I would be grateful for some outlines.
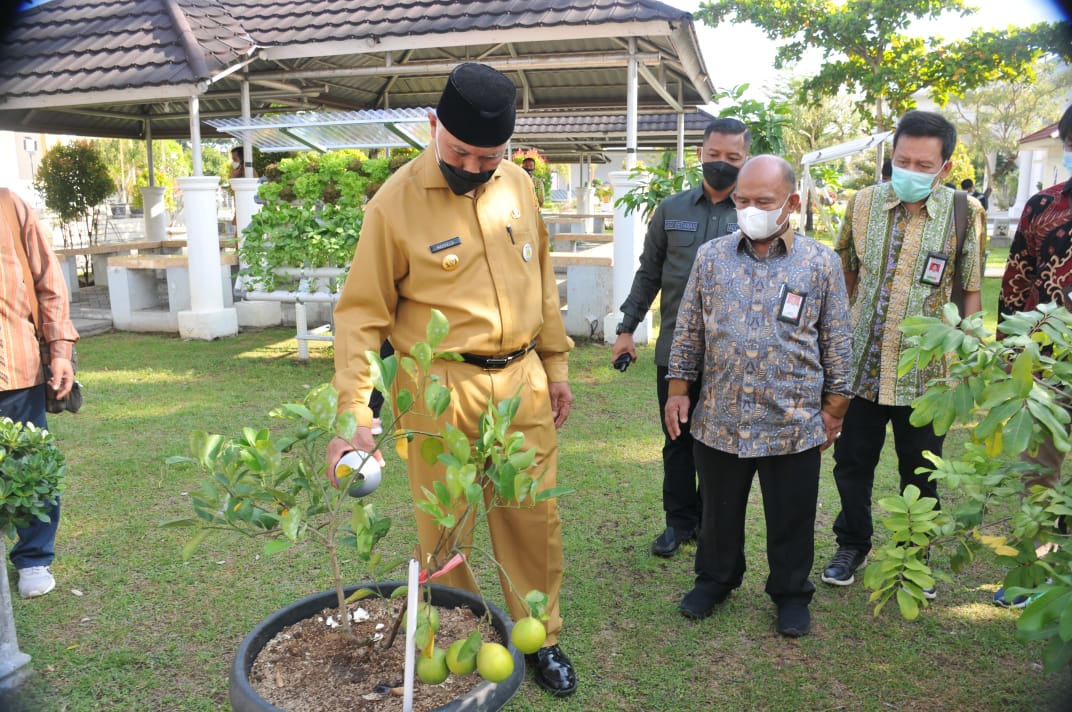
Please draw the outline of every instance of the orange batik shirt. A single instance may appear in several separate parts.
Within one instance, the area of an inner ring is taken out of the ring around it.
[[[49,344],[51,356],[70,359],[78,336],[69,316],[69,297],[60,266],[52,250],[51,236],[37,221],[28,205],[13,193],[6,191],[14,205],[15,225],[5,199],[0,194],[0,392],[25,388],[43,383],[38,336],[32,316],[29,289],[36,289],[39,314],[37,319],[43,339]],[[34,284],[26,285],[26,274],[16,240],[22,245]]]

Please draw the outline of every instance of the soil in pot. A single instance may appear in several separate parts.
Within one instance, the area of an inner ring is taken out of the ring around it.
[[[403,604],[402,600],[370,598],[349,605],[350,612],[365,611],[369,619],[351,623],[356,640],[327,624],[329,618],[337,618],[337,608],[326,608],[316,615],[284,628],[258,654],[249,675],[250,683],[258,694],[273,705],[289,712],[397,712],[401,706],[406,641],[401,630],[390,649],[381,648],[382,640],[369,647],[362,642],[381,635],[385,641]],[[466,607],[438,609],[441,624],[435,643],[445,649],[456,640],[465,638],[479,625],[483,640],[506,643],[488,621],[479,618]],[[470,691],[484,681],[474,673],[463,677],[451,674],[441,685],[428,685],[415,681],[414,712],[425,712],[447,704]]]

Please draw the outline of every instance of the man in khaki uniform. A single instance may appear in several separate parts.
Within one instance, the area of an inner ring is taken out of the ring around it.
[[[439,349],[461,353],[465,362],[435,361],[432,370],[452,392],[451,406],[437,424],[410,417],[404,424],[408,429],[437,431],[447,421],[474,439],[489,398],[496,402],[513,396],[520,387],[521,405],[512,425],[537,452],[535,471],[543,473],[542,488],[555,487],[557,468],[557,429],[566,421],[573,398],[567,381],[567,357],[573,343],[565,333],[549,251],[549,240],[527,173],[503,157],[514,127],[516,90],[510,79],[487,66],[466,62],[453,70],[435,113],[429,114],[433,145],[389,179],[368,205],[353,263],[363,265],[345,283],[335,314],[335,380],[340,409],[354,411],[359,427],[352,443],[337,438],[328,445],[328,471],[350,449],[373,451],[372,415],[367,405],[372,388],[365,351],[377,351],[386,336],[402,356],[422,339],[433,308],[444,312],[451,330]],[[549,595],[548,645],[530,657],[538,685],[561,697],[575,691],[577,682],[572,665],[556,644],[562,625],[558,606],[563,569],[560,518],[554,499],[532,507],[495,509],[487,516],[494,551],[506,574],[500,580],[513,618],[528,615],[520,596],[535,588]],[[443,465],[429,466],[419,454],[420,437],[409,443],[409,480],[415,500],[443,474]],[[416,511],[421,549],[432,552],[440,532],[425,513]],[[473,591],[476,586],[468,566],[461,566],[436,580]]]

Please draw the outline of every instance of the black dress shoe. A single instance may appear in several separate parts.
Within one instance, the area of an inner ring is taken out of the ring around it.
[[[778,633],[784,636],[793,638],[805,636],[810,633],[811,621],[808,605],[804,603],[786,603],[778,607],[776,628]]]
[[[730,592],[719,588],[703,585],[697,585],[684,596],[679,608],[682,615],[688,618],[699,620],[710,616],[716,607],[727,599]]]
[[[668,526],[664,532],[656,539],[652,546],[652,553],[657,556],[664,557],[671,557],[676,553],[682,544],[695,540],[696,534],[694,529],[682,529]]]
[[[563,697],[573,694],[578,686],[575,672],[569,659],[557,645],[542,648],[532,654],[526,655],[526,662],[534,668],[534,680],[538,686],[556,696]]]

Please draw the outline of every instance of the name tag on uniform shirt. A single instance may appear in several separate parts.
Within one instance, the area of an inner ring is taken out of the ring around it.
[[[461,239],[457,235],[447,240],[436,243],[429,247],[431,253],[434,254],[439,252],[461,244]]]
[[[731,222],[727,224],[725,235],[733,234],[738,231],[740,226],[735,222]]]
[[[789,289],[783,283],[782,290],[782,296],[779,310],[778,319],[785,322],[799,326],[803,309],[807,296],[807,292],[800,291]]]
[[[942,254],[932,252],[927,255],[920,278],[920,282],[932,286],[938,286],[941,282],[948,264],[948,257]]]
[[[696,232],[698,228],[698,221],[674,220],[668,219],[664,221],[664,230],[672,230]]]

